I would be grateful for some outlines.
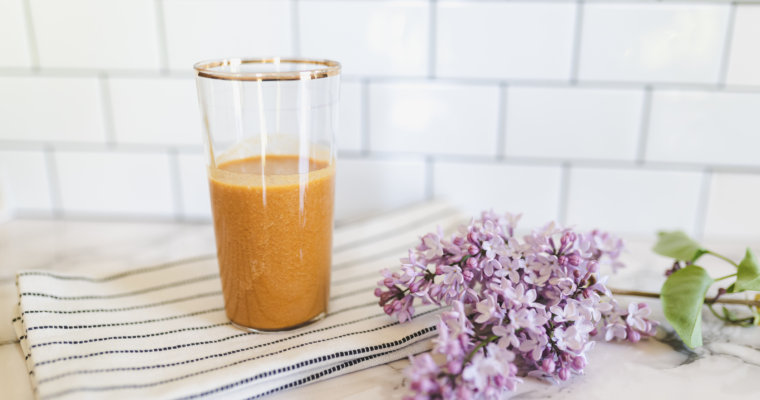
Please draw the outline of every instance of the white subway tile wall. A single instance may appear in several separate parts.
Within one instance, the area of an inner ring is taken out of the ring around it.
[[[170,175],[170,155],[159,153],[97,152],[71,151],[63,151],[55,153],[55,161],[60,190],[62,212],[77,215],[85,215],[111,213],[116,214],[128,214],[150,216],[171,216],[175,213],[173,187]]]
[[[760,196],[760,176],[748,174],[714,173],[710,183],[710,194],[707,206],[706,225],[706,231],[723,236],[739,238],[743,236],[760,236],[760,214],[757,200]]]
[[[609,4],[589,3],[584,7],[579,78],[585,80],[651,82],[715,83],[718,79],[730,6],[717,4],[683,4],[625,2],[621,4]]]
[[[336,178],[336,219],[347,219],[369,213],[378,212],[389,208],[400,207],[418,202],[424,201],[426,186],[426,166],[423,160],[405,159],[388,160],[360,159],[343,159],[338,161],[338,168]]]
[[[192,64],[203,59],[236,56],[300,56],[338,59],[345,64],[338,141],[337,218],[347,219],[436,197],[447,198],[473,214],[485,208],[523,213],[526,227],[550,220],[649,236],[659,228],[678,228],[703,236],[760,237],[760,54],[758,47],[760,4],[726,1],[671,0],[463,1],[435,0],[384,1],[260,0],[0,0],[0,204],[11,204],[20,216],[151,218],[207,221],[211,219]]]
[[[97,77],[57,77],[35,76],[7,77],[0,77],[0,134],[0,140],[48,143],[63,142],[104,143],[107,137],[104,121],[100,83]]]
[[[43,215],[51,213],[52,205],[46,157],[46,153],[35,151],[2,151],[0,153],[0,188],[8,190],[3,195],[0,203],[4,203],[5,206],[16,209],[21,212],[28,211],[32,212],[41,211]]]
[[[591,229],[602,229],[623,233],[652,233],[660,229],[679,229],[689,232],[696,231],[695,217],[698,210],[702,179],[701,173],[695,172],[637,169],[607,169],[573,168],[570,173],[567,209],[567,219],[579,227]]]
[[[407,152],[437,154],[453,154],[494,156],[497,151],[499,92],[499,86],[426,82],[417,83],[390,83],[384,82],[371,84],[369,88],[369,146],[371,150],[381,152]]]
[[[507,156],[520,156],[556,159],[592,159],[635,160],[637,153],[644,91],[637,89],[604,89],[569,87],[547,88],[523,87],[508,88],[507,96],[505,152]]]
[[[31,67],[32,63],[27,34],[27,25],[24,17],[23,0],[0,0],[0,67],[17,67],[26,68]],[[13,37],[13,41],[8,39]]]
[[[265,57],[270,56],[290,55],[294,53],[293,39],[292,2],[285,0],[251,1],[238,0],[165,0],[156,2],[162,7],[164,19],[162,25],[165,30],[166,49],[169,69],[188,72],[195,62],[216,58],[240,57],[253,55]]]
[[[430,5],[428,1],[408,1],[404,2],[352,1],[308,1],[300,2],[298,13],[298,26],[301,52],[303,56],[315,58],[326,58],[340,60],[346,75],[416,76],[423,76],[427,74]]]
[[[149,0],[29,0],[40,66],[47,68],[111,69],[150,69],[159,67],[159,50],[154,2]]]
[[[517,2],[496,2],[440,1],[438,5],[436,31],[436,75],[443,77],[459,77],[505,79],[528,79],[569,80],[571,72],[573,41],[577,7],[575,3]]]
[[[170,79],[152,78],[114,78],[107,81],[116,143],[199,145],[202,137],[201,120],[198,114],[195,81],[191,78]]]
[[[181,214],[191,219],[208,220],[211,216],[210,199],[208,183],[206,175],[206,163],[203,154],[196,154],[189,153],[177,155],[177,165],[179,177],[180,189],[179,195],[180,199]]]
[[[730,47],[728,50],[730,57],[728,63],[727,84],[748,85],[760,85],[760,51],[758,48],[758,38],[760,38],[760,4],[749,5],[743,4],[736,7],[735,26]]]
[[[523,213],[520,226],[537,227],[559,217],[562,186],[562,171],[560,167],[507,165],[495,163],[440,162],[435,164],[433,175],[433,192],[435,196],[447,199],[470,214],[479,216],[481,211],[492,209],[499,212]]]
[[[646,156],[647,160],[719,164],[760,166],[760,93],[699,91],[664,91],[654,91],[652,98],[652,107]]]

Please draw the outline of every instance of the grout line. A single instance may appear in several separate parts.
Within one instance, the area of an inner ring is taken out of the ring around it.
[[[98,77],[100,92],[103,122],[103,126],[105,134],[106,144],[109,147],[114,147],[117,142],[116,138],[110,89],[108,83],[108,77],[104,71]]]
[[[583,0],[578,0],[576,3],[576,7],[575,24],[573,36],[573,45],[571,62],[570,79],[571,84],[577,84],[578,80],[580,57],[583,22],[584,10],[585,6]]]
[[[435,78],[436,72],[436,65],[437,55],[436,51],[437,41],[437,9],[438,7],[437,0],[429,0],[429,25],[428,52],[429,50],[428,59],[428,78],[432,79]]]
[[[175,220],[180,221],[184,214],[184,207],[182,195],[182,185],[180,177],[180,170],[178,152],[174,149],[170,149],[168,153],[170,176],[172,181],[173,203]]]
[[[535,79],[501,79],[462,77],[435,77],[434,82],[468,85],[495,86],[505,84],[511,86],[545,88],[563,88],[572,87],[633,90],[649,88],[660,90],[701,91],[711,93],[745,93],[760,94],[760,85],[742,84],[719,85],[715,84],[680,82],[642,82],[620,81],[580,80],[575,83],[565,80]],[[55,77],[96,77],[104,71],[100,69],[72,68],[46,68],[38,71],[34,71],[27,68],[7,67],[0,67],[0,77],[34,76]],[[162,73],[152,70],[131,70],[107,69],[108,76],[114,78],[146,78],[189,79],[194,77],[191,71],[167,71]],[[430,83],[431,79],[426,76],[375,76],[371,77],[356,75],[342,75],[340,80],[354,82],[385,83]]]
[[[508,85],[502,83],[499,88],[498,106],[497,129],[497,138],[496,149],[497,159],[501,160],[506,157],[506,127],[508,92]]]
[[[59,218],[63,216],[63,212],[59,178],[55,161],[55,149],[51,146],[45,146],[44,151],[46,171],[48,175],[48,185],[52,209],[52,214],[54,218]]]
[[[652,87],[647,87],[644,92],[642,104],[640,125],[639,130],[639,134],[637,147],[636,160],[637,164],[644,164],[646,157],[646,150],[648,143],[649,129],[651,113],[652,93]]]
[[[361,96],[360,119],[361,123],[360,142],[361,155],[367,155],[370,151],[370,139],[369,96],[369,80],[363,80],[361,84]]]
[[[723,51],[721,57],[721,62],[719,71],[718,82],[719,87],[725,87],[726,83],[733,39],[733,33],[735,28],[735,24],[737,8],[736,2],[732,2],[730,5],[729,13],[725,35],[725,38],[723,46]]]
[[[562,166],[560,182],[560,192],[559,201],[558,220],[560,224],[564,225],[566,224],[569,199],[569,195],[570,175],[571,166],[569,162],[564,162]]]
[[[434,195],[434,160],[432,156],[425,156],[425,189],[424,194],[426,200],[432,200]]]
[[[159,61],[161,73],[163,74],[168,73],[169,69],[168,60],[168,45],[167,41],[165,17],[163,0],[154,0],[154,4],[156,24],[156,32],[158,40]]]
[[[493,164],[535,166],[560,166],[564,163],[572,163],[573,167],[655,170],[666,171],[702,171],[707,167],[715,172],[756,175],[760,174],[760,165],[743,165],[692,163],[677,161],[646,161],[642,163],[632,160],[599,159],[581,158],[566,159],[516,156],[507,156],[501,159],[488,155],[432,154],[417,152],[361,151],[348,151],[344,150],[339,152],[340,158],[353,159],[399,160],[419,159],[423,157],[430,157],[435,161],[481,164]],[[178,154],[196,155],[203,154],[203,146],[162,145],[118,143],[113,146],[100,143],[41,142],[5,140],[0,140],[0,147],[4,150],[36,150],[43,151],[50,147],[54,147],[56,152],[101,152],[129,154],[164,154],[170,151],[174,151]]]
[[[39,50],[33,22],[30,0],[23,0],[24,15],[26,26],[26,31],[28,43],[28,48],[33,72],[38,72],[40,69]]]
[[[290,6],[291,10],[291,28],[292,39],[291,37],[292,52],[295,57],[300,57],[301,53],[300,44],[300,4],[298,0],[291,0]]]
[[[705,233],[707,212],[709,204],[709,197],[711,188],[711,184],[713,172],[709,167],[704,172],[701,183],[700,192],[697,205],[697,213],[695,223],[694,231],[696,239],[699,240],[703,239]]]

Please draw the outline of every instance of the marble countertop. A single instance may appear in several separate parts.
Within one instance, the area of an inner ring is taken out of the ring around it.
[[[757,381],[760,377],[760,328],[725,326],[704,309],[703,316],[705,346],[692,351],[683,345],[666,322],[660,328],[656,339],[634,345],[599,343],[590,352],[585,375],[573,377],[569,382],[557,386],[527,378],[510,397],[516,399],[551,398],[574,399],[635,399],[654,398],[715,399],[758,399]],[[0,324],[0,363],[3,367],[0,382],[4,398],[25,399],[33,397],[22,354],[10,324],[16,297],[15,272],[22,269],[50,269],[73,272],[107,272],[148,265],[214,252],[213,230],[210,224],[37,220],[16,220],[0,224],[0,321],[8,321]],[[281,399],[309,397],[313,399],[351,398],[370,399],[401,398],[405,392],[402,370],[409,364],[405,359],[281,393],[268,398]],[[610,287],[657,291],[664,280],[662,272],[668,261],[651,253],[651,238],[627,238],[628,251],[624,259],[629,267],[610,278]],[[743,243],[708,241],[707,246],[737,259],[743,255]],[[706,260],[705,266],[714,277],[730,271],[717,260]],[[654,318],[664,321],[658,300],[646,300],[653,308]]]

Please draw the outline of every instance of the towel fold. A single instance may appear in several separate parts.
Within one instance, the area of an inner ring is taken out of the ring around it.
[[[155,266],[128,270],[114,275],[99,276],[95,270],[89,276],[76,276],[46,271],[22,271],[17,274],[19,301],[13,324],[24,352],[32,384],[37,397],[47,399],[92,397],[127,398],[157,397],[186,399],[212,397],[254,398],[402,358],[428,349],[440,309],[434,305],[420,307],[413,321],[401,324],[384,314],[373,294],[379,269],[398,266],[398,258],[406,255],[406,249],[416,244],[419,235],[440,226],[446,230],[454,229],[463,218],[446,204],[429,203],[346,225],[335,229],[333,264],[329,313],[325,319],[299,329],[285,332],[260,334],[235,329],[226,318],[215,255],[202,256]]]

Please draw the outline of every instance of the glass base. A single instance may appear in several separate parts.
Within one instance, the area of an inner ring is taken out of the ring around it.
[[[249,327],[238,324],[233,321],[230,321],[233,326],[237,328],[248,332],[265,333],[274,333],[295,330],[311,324],[318,321],[323,319],[327,316],[327,312],[322,312],[309,320],[294,326],[275,329],[260,329],[252,327]]]

